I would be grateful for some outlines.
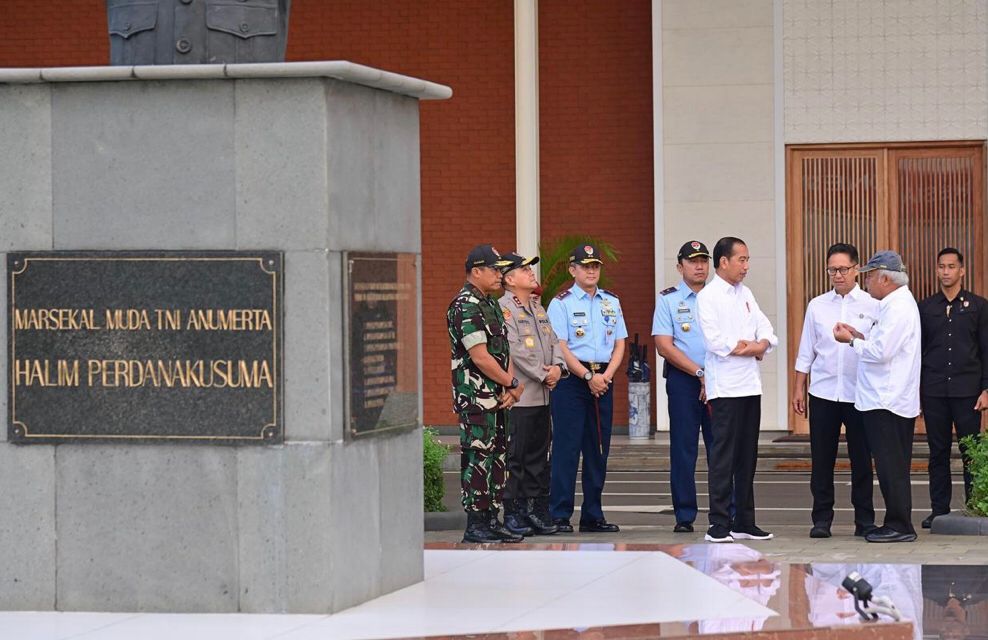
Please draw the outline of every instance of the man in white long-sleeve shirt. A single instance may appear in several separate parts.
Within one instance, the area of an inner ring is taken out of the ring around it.
[[[749,253],[746,244],[737,237],[724,237],[716,243],[713,253],[716,275],[697,296],[698,315],[706,347],[704,379],[707,399],[711,407],[713,446],[709,458],[709,527],[705,539],[711,542],[731,542],[735,539],[769,540],[773,535],[756,527],[753,486],[757,455],[762,389],[758,361],[779,343],[771,324],[759,307],[751,291],[742,282],[749,269]],[[736,514],[732,524],[728,511],[733,485]]]
[[[875,459],[877,476],[886,507],[884,525],[864,537],[869,542],[912,542],[917,537],[911,521],[911,500],[910,469],[915,419],[920,413],[919,391],[921,356],[921,331],[918,307],[908,287],[908,277],[900,256],[893,251],[882,251],[875,254],[859,272],[866,273],[865,287],[872,296],[880,301],[878,321],[867,338],[851,325],[839,322],[834,328],[834,337],[839,342],[848,343],[858,357],[858,367],[855,406],[862,413],[867,442]]]
[[[851,466],[851,501],[854,506],[855,535],[864,536],[875,528],[874,523],[872,460],[864,431],[861,414],[854,406],[857,374],[857,354],[833,338],[833,328],[837,322],[847,322],[867,336],[878,317],[878,301],[857,286],[858,250],[852,245],[838,242],[828,249],[826,270],[833,286],[831,290],[812,299],[807,308],[795,366],[796,373],[792,401],[793,411],[802,416],[809,412],[812,468],[810,486],[813,501],[811,538],[829,538],[834,517],[834,471],[842,423],[846,429],[847,448]],[[807,407],[807,379],[809,375],[809,390]]]

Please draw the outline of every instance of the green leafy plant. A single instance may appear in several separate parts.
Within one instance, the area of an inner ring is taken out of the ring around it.
[[[984,434],[964,436],[960,441],[969,460],[969,469],[972,479],[971,497],[967,504],[968,509],[972,514],[984,517],[988,516],[988,437]]]
[[[446,511],[443,501],[445,490],[443,476],[443,462],[449,451],[449,447],[441,443],[438,438],[438,433],[435,429],[423,428],[423,462],[424,484],[424,511],[429,512]]]
[[[603,256],[605,263],[612,264],[618,261],[618,251],[608,242],[598,237],[587,235],[567,235],[554,238],[540,244],[540,262],[542,294],[541,299],[543,306],[547,307],[552,298],[572,280],[568,270],[570,253],[578,246],[589,244],[594,246]],[[606,288],[609,283],[606,267],[601,275],[599,286]]]

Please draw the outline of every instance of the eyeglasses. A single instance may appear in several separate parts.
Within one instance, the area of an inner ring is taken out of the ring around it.
[[[832,268],[830,267],[826,268],[827,275],[833,276],[839,273],[840,275],[845,276],[847,275],[849,271],[856,268],[856,265],[851,265],[853,266]]]

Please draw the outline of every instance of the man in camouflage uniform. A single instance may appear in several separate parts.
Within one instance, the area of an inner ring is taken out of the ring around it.
[[[509,532],[498,519],[505,481],[506,433],[507,411],[521,396],[524,388],[514,376],[510,362],[508,342],[502,312],[491,294],[501,288],[500,268],[509,265],[490,245],[479,245],[469,252],[466,262],[467,281],[448,307],[447,322],[451,345],[453,411],[458,414],[460,426],[462,502],[468,518],[463,542],[520,542],[523,537]]]

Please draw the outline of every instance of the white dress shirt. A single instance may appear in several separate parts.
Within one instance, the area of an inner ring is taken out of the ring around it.
[[[735,348],[739,340],[756,341],[767,340],[770,346],[766,354],[777,346],[778,340],[768,319],[759,307],[751,291],[742,284],[732,285],[717,275],[697,295],[697,311],[706,347],[705,370],[705,386],[708,399],[727,397],[741,397],[761,395],[762,389],[758,362],[754,357],[729,355]]]
[[[861,411],[883,409],[905,418],[914,418],[920,414],[919,386],[920,382],[921,340],[920,318],[917,304],[907,286],[901,286],[880,301],[878,321],[867,338],[853,340],[853,350],[858,356],[858,369],[855,407]]]
[[[845,344],[837,342],[833,335],[834,326],[839,322],[850,324],[867,337],[879,316],[879,302],[856,285],[843,297],[833,290],[811,299],[807,308],[795,366],[796,371],[810,374],[809,393],[818,398],[840,402],[854,402],[858,359],[857,354]]]

